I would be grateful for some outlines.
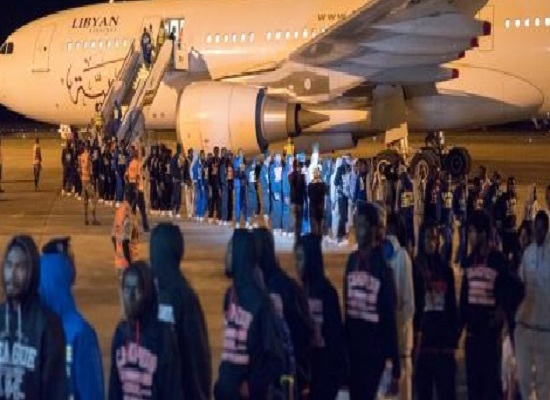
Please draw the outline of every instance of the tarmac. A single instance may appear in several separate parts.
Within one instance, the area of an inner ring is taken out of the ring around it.
[[[99,226],[84,226],[83,204],[73,197],[60,196],[61,180],[61,141],[57,139],[41,139],[42,155],[44,161],[40,188],[35,192],[33,182],[32,155],[33,140],[29,138],[12,138],[2,140],[4,158],[2,187],[6,192],[0,194],[0,250],[2,254],[9,239],[16,234],[31,234],[40,247],[53,237],[70,235],[76,259],[77,277],[74,292],[79,308],[97,331],[103,357],[106,382],[110,368],[110,346],[112,335],[122,313],[118,292],[118,282],[114,268],[114,255],[110,237],[115,208],[98,204]],[[518,212],[521,216],[528,186],[535,182],[539,188],[539,204],[544,207],[544,189],[550,181],[550,138],[531,133],[519,133],[470,132],[446,137],[449,145],[457,144],[469,148],[474,161],[474,169],[481,164],[501,172],[504,183],[507,176],[514,175],[520,187]],[[228,228],[182,220],[175,221],[185,234],[186,252],[182,270],[199,295],[207,321],[213,358],[212,362],[214,378],[217,374],[221,350],[223,321],[222,297],[229,282],[223,274],[224,253],[232,231]],[[327,246],[324,253],[327,276],[340,292],[347,255],[353,249]],[[276,241],[277,253],[283,266],[291,275],[295,276],[291,239],[278,237]],[[367,156],[377,151],[382,145],[369,139],[361,143],[352,153]],[[457,377],[460,398],[465,398],[464,372],[462,366]],[[148,234],[141,234],[141,256],[148,259]],[[167,218],[151,217],[152,226]],[[419,145],[421,141],[412,137],[411,146]],[[459,361],[463,359],[462,353],[458,352]]]

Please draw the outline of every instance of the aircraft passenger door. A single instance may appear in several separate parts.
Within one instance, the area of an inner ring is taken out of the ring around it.
[[[48,72],[49,68],[50,48],[52,39],[55,29],[55,25],[49,25],[41,28],[35,44],[33,65],[32,72]]]

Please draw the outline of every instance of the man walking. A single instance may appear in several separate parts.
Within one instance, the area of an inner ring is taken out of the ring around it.
[[[33,160],[34,180],[35,190],[38,190],[40,175],[42,167],[42,160],[40,144],[39,138],[35,138],[35,143],[33,149]]]
[[[89,225],[88,212],[90,203],[91,203],[92,223],[94,225],[100,225],[96,218],[96,206],[97,200],[96,189],[93,184],[94,178],[92,163],[88,145],[86,145],[83,152],[79,157],[79,166],[80,176],[82,183],[82,194],[84,202],[84,213],[85,225]]]

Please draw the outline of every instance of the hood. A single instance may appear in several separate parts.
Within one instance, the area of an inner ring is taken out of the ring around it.
[[[266,283],[277,269],[278,265],[275,253],[275,247],[273,235],[269,229],[262,227],[253,230],[253,234],[256,254],[262,254],[258,261],[258,265],[262,272],[263,272]]]
[[[130,272],[135,272],[139,276],[139,280],[144,298],[144,305],[143,312],[139,319],[140,325],[145,328],[151,321],[156,321],[158,305],[157,294],[155,289],[152,269],[144,262],[140,261],[132,264],[124,271],[123,278]]]
[[[184,244],[184,238],[179,227],[170,223],[161,223],[154,228],[151,234],[150,241],[150,254],[151,268],[154,273],[160,288],[164,289],[177,283],[183,278],[180,269],[180,264],[184,254],[185,245]]]
[[[21,247],[27,255],[30,261],[31,266],[30,273],[29,282],[27,286],[27,290],[21,301],[21,307],[25,309],[34,301],[38,299],[38,294],[40,275],[40,257],[38,249],[34,241],[30,236],[23,235],[13,237],[6,247],[6,252],[4,258],[5,258],[10,250],[14,247]],[[2,282],[4,290],[5,292],[5,282]],[[4,261],[1,268],[5,265]]]
[[[325,277],[324,265],[321,246],[321,237],[311,234],[307,234],[300,239],[303,247],[305,258],[305,264],[302,279],[304,285],[307,289],[310,296],[318,297],[322,296],[322,292],[324,287]]]
[[[72,285],[74,281],[74,268],[70,260],[66,255],[59,253],[45,254],[41,257],[40,266],[40,281],[39,290],[41,298],[44,304],[61,317],[76,311],[75,301],[72,292]]]
[[[257,280],[254,276],[255,265],[256,261],[256,254],[254,238],[253,234],[245,229],[236,229],[233,234],[232,243],[232,273],[234,285],[239,303],[250,309],[256,307],[261,299],[263,291],[259,285]]]

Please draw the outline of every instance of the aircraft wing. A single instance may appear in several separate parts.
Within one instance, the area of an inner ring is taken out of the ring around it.
[[[441,67],[441,65],[461,58],[466,51],[478,45],[477,37],[489,34],[491,28],[490,24],[479,21],[465,14],[446,0],[432,0],[420,2],[412,2],[408,0],[372,0],[349,17],[300,48],[288,58],[290,62],[316,67],[327,68],[356,76],[361,76],[372,83],[407,84],[436,82],[456,77],[456,71]]]
[[[330,93],[326,93],[329,98],[340,95],[356,86],[385,84],[406,86],[411,85],[430,85],[457,77],[459,71],[442,65],[462,58],[465,52],[478,45],[478,37],[490,34],[491,24],[477,20],[473,16],[488,0],[371,0],[348,17],[299,48],[276,70],[257,78],[270,87],[284,86],[287,82],[300,81],[305,69],[318,77],[326,77],[328,72],[333,76],[338,75],[338,81],[345,82],[338,88],[330,81]],[[292,93],[291,96],[300,97],[307,93]]]

